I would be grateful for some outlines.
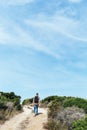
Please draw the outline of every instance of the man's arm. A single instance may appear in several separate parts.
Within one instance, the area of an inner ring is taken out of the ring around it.
[[[33,100],[32,104],[34,105],[34,97]]]
[[[39,99],[38,105],[40,108],[40,96]]]

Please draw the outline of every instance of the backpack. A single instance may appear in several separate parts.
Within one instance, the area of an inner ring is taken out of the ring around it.
[[[34,103],[38,103],[39,102],[39,98],[40,97],[36,96],[34,98]]]

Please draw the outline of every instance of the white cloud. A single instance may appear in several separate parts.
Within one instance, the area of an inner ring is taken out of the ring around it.
[[[24,29],[14,22],[6,21],[6,22],[11,24],[7,24],[8,26],[7,28],[7,26],[3,26],[6,24],[3,25],[3,23],[1,28],[0,26],[0,44],[9,44],[13,45],[11,44],[18,46],[23,46],[31,48],[35,50],[43,52],[54,57],[59,58],[60,58],[60,56],[52,51],[51,48],[50,48],[46,46],[45,45],[43,42],[41,42],[37,39],[33,37],[30,33],[31,32],[28,32]],[[9,29],[9,26],[12,27],[11,30],[12,28],[12,32],[9,32],[8,28]]]
[[[68,0],[69,2],[74,3],[79,3],[83,0]]]
[[[82,37],[83,36],[78,37],[73,33],[78,32],[79,24],[79,22],[72,19],[66,18],[68,17],[56,15],[51,17],[47,17],[42,15],[40,16],[38,16],[37,19],[27,19],[24,24],[26,24],[27,28],[27,30],[21,27],[22,26],[13,21],[6,20],[6,24],[3,20],[2,22],[0,30],[0,43],[8,44],[12,44],[29,47],[30,48],[32,48],[38,51],[41,51],[58,59],[64,58],[61,56],[64,56],[66,52],[60,47],[61,43],[63,45],[68,42],[71,43],[72,41],[73,40],[79,42],[77,41],[86,42],[87,40],[87,39]],[[33,35],[31,32],[30,27],[34,29]],[[66,38],[66,39],[63,38],[67,37]],[[68,40],[69,38],[69,42]]]
[[[63,60],[67,53],[66,50],[68,49],[61,47],[62,45],[67,46],[67,44],[68,42],[70,47],[70,44],[73,44],[73,42],[77,42],[76,43],[81,41],[83,44],[83,42],[87,42],[87,38],[85,34],[84,38],[79,28],[80,28],[80,21],[74,20],[76,19],[69,18],[69,17],[58,14],[56,14],[52,16],[48,16],[40,14],[31,19],[25,19],[23,24],[23,20],[22,22],[22,25],[14,21],[10,19],[9,20],[7,19],[1,20],[0,35],[0,43],[9,44],[14,44],[20,46],[25,46],[33,49],[39,51],[43,52],[56,58],[61,60],[62,58]],[[25,27],[27,28],[23,28],[23,26],[21,25],[27,26]]]
[[[78,41],[87,42],[87,38],[84,36],[81,35],[83,34],[80,35],[81,32],[79,30],[80,26],[80,22],[73,19],[71,19],[67,17],[58,15],[55,15],[49,18],[43,16],[44,19],[42,19],[42,15],[40,19],[40,17],[35,20],[31,19],[33,20],[28,19],[30,20],[25,20],[25,22],[26,24],[35,28],[40,29],[44,32],[48,32],[45,30],[51,30],[49,31],[51,35],[52,31],[54,33],[59,33],[71,39]]]
[[[22,5],[30,3],[34,1],[35,0],[2,0],[4,1],[0,0],[0,4],[3,5],[7,6],[6,5],[8,6],[9,5]]]
[[[10,33],[9,35],[3,27],[1,28],[0,26],[0,44],[5,44],[11,41],[13,38],[11,35]]]

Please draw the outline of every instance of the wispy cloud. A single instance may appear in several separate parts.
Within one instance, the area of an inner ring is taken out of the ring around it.
[[[13,38],[12,39],[11,34],[7,33],[5,29],[2,27],[0,27],[0,44],[8,44]]]
[[[83,0],[68,0],[69,2],[74,3],[79,3]]]
[[[81,25],[81,21],[78,20],[64,15],[56,12],[56,13],[50,16],[44,14],[40,14],[39,12],[38,16],[36,13],[32,18],[25,19],[27,18],[22,19],[22,24],[20,24],[13,20],[9,19],[5,19],[1,22],[0,31],[0,43],[9,44],[19,46],[24,46],[30,48],[31,48],[40,52],[42,52],[58,59],[63,60],[68,55],[67,50],[67,49],[63,47],[71,44],[74,42],[82,42],[82,44],[87,42],[86,34],[83,38],[83,36],[79,30],[79,29]],[[72,53],[72,56],[74,52],[72,51],[73,52],[69,52],[69,54]],[[63,8],[63,12],[65,12],[64,10]],[[74,63],[73,66],[75,66]],[[35,18],[36,16],[36,20]],[[67,57],[66,59],[68,59]],[[72,11],[71,12],[72,14]],[[24,28],[25,27],[27,28]],[[79,62],[80,64],[80,61]]]
[[[60,46],[63,45],[65,46],[69,41],[69,45],[70,43],[71,45],[72,41],[81,42],[87,42],[87,38],[85,36],[84,38],[80,35],[81,36],[75,35],[77,32],[77,35],[79,30],[78,30],[80,26],[80,22],[76,20],[69,18],[70,17],[61,16],[57,14],[50,17],[51,16],[41,15],[42,14],[38,15],[36,19],[35,18],[30,19],[26,19],[22,21],[22,24],[28,28],[26,29],[25,27],[25,29],[20,25],[14,21],[8,20],[5,22],[2,21],[2,25],[0,27],[0,43],[15,45],[19,46],[24,46],[30,48],[31,48],[40,52],[43,52],[58,59],[61,59],[65,57],[66,53],[66,49],[62,49],[64,48]],[[66,39],[66,43],[65,44],[64,39]],[[32,31],[33,29],[34,33]],[[30,29],[31,27],[31,31]],[[62,37],[64,38],[61,38]]]
[[[10,5],[15,5],[13,6],[18,5],[23,5],[33,2],[35,0],[2,0],[4,1],[0,0],[0,4],[3,5],[7,6]]]
[[[40,18],[38,18],[35,20],[30,20],[30,19],[25,21],[25,23],[28,23],[26,24],[33,26],[31,27],[36,27],[38,29],[42,29],[42,31],[46,32],[47,29],[51,31],[49,32],[54,32],[59,33],[66,36],[67,37],[77,41],[87,42],[87,38],[82,36],[83,35],[78,34],[80,33],[79,30],[80,26],[80,22],[77,20],[72,19],[67,17],[58,15],[54,15],[54,16],[48,18],[48,17],[41,16],[41,20]]]

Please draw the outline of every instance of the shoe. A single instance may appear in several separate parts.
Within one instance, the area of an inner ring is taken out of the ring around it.
[[[38,114],[38,113],[34,115],[35,116],[39,115]]]

